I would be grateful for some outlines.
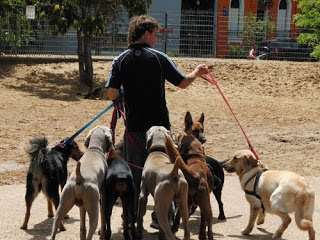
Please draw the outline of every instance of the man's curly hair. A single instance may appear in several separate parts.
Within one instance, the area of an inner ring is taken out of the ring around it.
[[[160,28],[159,22],[155,19],[149,16],[145,15],[140,15],[142,16],[136,16],[132,18],[131,19],[129,23],[128,34],[128,45],[130,45],[139,40],[144,34],[147,31],[151,32],[155,30]]]

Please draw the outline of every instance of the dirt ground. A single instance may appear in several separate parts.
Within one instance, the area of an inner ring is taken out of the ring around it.
[[[307,176],[320,176],[320,163],[319,159],[320,139],[320,63],[279,62],[275,61],[222,60],[212,59],[175,59],[176,63],[181,70],[186,73],[199,63],[205,63],[213,65],[213,73],[228,99],[262,161],[270,168],[291,170]],[[81,98],[78,78],[77,63],[14,64],[7,64],[5,60],[0,59],[0,94],[1,98],[0,113],[0,185],[24,182],[29,161],[24,151],[25,145],[31,137],[42,135],[47,136],[51,144],[71,135],[79,128],[110,102],[103,100],[90,100]],[[235,150],[248,148],[244,138],[217,90],[204,80],[198,79],[187,89],[181,90],[171,85],[167,84],[167,98],[173,130],[177,133],[183,130],[184,115],[188,109],[195,118],[199,118],[201,112],[205,112],[205,129],[207,138],[206,149],[207,154],[222,160],[230,157]],[[111,65],[110,61],[94,62],[95,79],[99,82],[106,81]],[[121,137],[123,130],[122,120],[117,126],[117,141]],[[107,113],[98,123],[109,124],[111,113]],[[82,144],[86,131],[77,139]]]

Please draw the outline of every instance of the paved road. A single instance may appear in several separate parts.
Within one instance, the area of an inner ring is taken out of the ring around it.
[[[41,195],[36,200],[32,209],[28,230],[24,231],[19,228],[23,221],[25,211],[24,200],[25,185],[0,186],[0,231],[1,229],[0,239],[21,240],[32,240],[49,239],[51,229],[52,219],[47,219],[46,206],[45,198]],[[217,222],[216,218],[214,220],[213,230],[215,239],[229,239],[227,240],[251,239],[264,240],[271,239],[271,233],[273,233],[281,221],[275,216],[267,215],[265,224],[261,225],[260,229],[255,228],[250,236],[242,236],[240,233],[241,229],[245,226],[248,219],[248,206],[240,189],[238,178],[234,176],[226,176],[223,198],[227,220],[226,222]],[[70,212],[70,219],[66,221],[66,225],[67,231],[57,234],[56,240],[79,239],[79,213],[76,206]],[[314,225],[317,231],[316,236],[320,240],[320,203],[319,199],[320,193],[320,177],[308,177],[316,192],[316,202],[314,218]],[[307,239],[307,233],[299,230],[293,220],[292,223],[284,234],[283,238],[289,240],[298,240]],[[122,239],[122,234],[120,218],[121,211],[117,206],[112,217],[113,239],[115,240]],[[147,231],[143,238],[153,240],[157,239],[157,235],[155,230],[149,228],[150,219],[150,215],[152,208],[152,199],[149,199],[148,211],[145,217],[145,226]],[[199,220],[199,213],[198,211],[190,218],[191,234],[192,239],[197,239],[197,235]],[[218,213],[216,203],[212,196],[213,215],[217,217]],[[182,230],[179,230],[177,237],[182,238],[183,234]],[[97,240],[100,238],[96,233],[93,239]]]

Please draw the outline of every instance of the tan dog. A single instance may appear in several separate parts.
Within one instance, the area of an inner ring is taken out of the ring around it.
[[[258,161],[250,150],[242,150],[235,153],[234,157],[224,163],[224,168],[229,172],[235,172],[239,176],[241,187],[246,192],[245,196],[250,205],[250,218],[247,226],[241,233],[247,236],[252,230],[257,217],[259,215],[257,222],[258,225],[263,223],[265,215],[264,211],[277,215],[282,219],[282,223],[278,229],[273,235],[272,239],[279,239],[290,223],[291,219],[289,213],[295,213],[295,220],[298,227],[302,230],[307,230],[309,234],[309,240],[315,240],[315,232],[313,226],[312,217],[314,209],[314,192],[306,182],[304,178],[292,172],[286,171],[267,170],[262,168]]]
[[[143,223],[143,217],[146,212],[146,207],[148,195],[151,194],[154,198],[155,210],[160,228],[160,237],[163,233],[166,240],[176,240],[176,239],[170,228],[168,217],[169,211],[173,201],[175,201],[179,206],[183,220],[184,234],[184,239],[190,239],[190,234],[188,226],[188,206],[187,202],[188,194],[188,184],[182,172],[178,169],[179,165],[177,161],[173,164],[166,152],[166,139],[170,137],[168,135],[169,131],[165,128],[160,126],[154,126],[149,129],[147,133],[147,146],[149,153],[142,174],[141,189],[138,206],[137,231],[137,238],[142,239]]]
[[[111,130],[104,126],[98,126],[91,130],[86,139],[85,144],[88,148],[87,150],[77,164],[77,165],[67,182],[63,190],[60,203],[55,217],[52,229],[51,240],[55,239],[57,228],[65,215],[74,205],[80,206],[80,240],[91,240],[94,233],[97,227],[99,214],[99,209],[100,191],[103,191],[104,187],[102,185],[104,181],[107,168],[106,156],[104,155],[112,148],[112,137]],[[85,216],[88,212],[90,225],[87,239],[86,237]],[[101,214],[101,222],[102,226],[105,226],[104,214]],[[104,213],[104,206],[101,206],[100,211]],[[106,200],[102,199],[102,204],[104,204]]]

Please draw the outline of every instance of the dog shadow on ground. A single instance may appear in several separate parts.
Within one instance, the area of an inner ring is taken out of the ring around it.
[[[152,233],[150,232],[146,232],[148,231],[144,230],[143,235],[143,239],[146,240],[156,240],[160,239],[158,237],[158,231]],[[112,237],[110,238],[113,240],[120,240],[124,239],[123,236],[123,229],[121,228],[122,229],[117,232],[112,233]]]
[[[257,229],[263,234],[256,234],[244,235],[238,234],[240,235],[229,235],[227,236],[241,239],[247,239],[251,240],[255,239],[260,240],[269,240],[271,239],[273,234],[270,232],[264,229],[265,228],[258,227]],[[282,238],[280,238],[283,240],[286,240]]]
[[[198,235],[201,216],[200,215],[200,211],[197,209],[194,213],[194,214],[190,216],[189,221],[190,232],[195,235]],[[214,226],[215,224],[224,223],[228,221],[228,219],[230,219],[239,218],[243,216],[240,213],[239,215],[229,216],[226,221],[221,221],[217,219],[219,218],[213,217],[213,232],[214,236],[218,237],[222,237],[225,236],[216,232],[215,231]],[[182,225],[180,223],[180,228],[178,229],[182,229]]]
[[[43,221],[39,223],[34,225],[33,227],[31,226],[25,231],[30,235],[32,235],[32,237],[27,240],[42,240],[51,235],[51,233],[53,221],[54,218],[48,218]],[[72,217],[69,218],[64,220],[64,223],[67,230],[68,230],[68,225],[78,221],[80,220]]]

